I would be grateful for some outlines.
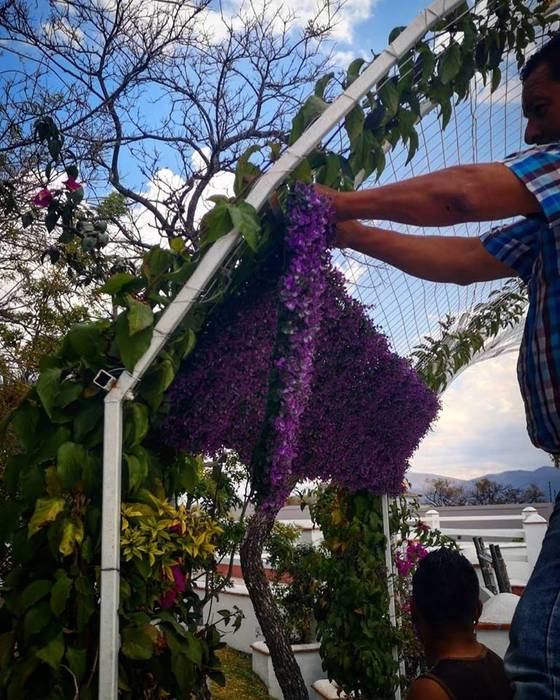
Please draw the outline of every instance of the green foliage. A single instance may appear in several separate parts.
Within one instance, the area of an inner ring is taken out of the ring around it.
[[[292,644],[313,643],[316,637],[316,626],[314,614],[314,607],[320,585],[320,576],[325,555],[322,549],[309,544],[296,544],[300,534],[299,528],[276,522],[265,546],[268,553],[269,563],[274,572],[273,585],[274,596],[283,616],[283,620]]]
[[[395,647],[406,668],[406,677],[400,679],[403,690],[425,665],[420,646],[413,631],[410,614],[411,578],[416,566],[411,567],[406,576],[395,574],[393,580],[399,624],[397,628],[392,627],[388,614],[389,598],[385,560],[385,541],[380,498],[365,491],[349,494],[329,487],[312,493],[307,499],[313,519],[321,528],[325,539],[322,554],[316,553],[315,575],[316,579],[315,604],[318,638],[321,643],[321,657],[330,679],[334,679],[342,690],[356,700],[388,700],[394,697],[395,684],[399,681],[399,666],[393,655]],[[419,519],[419,503],[404,496],[390,501],[390,527],[393,538],[392,553],[394,557],[411,542],[426,548],[446,546],[455,547],[454,542],[437,531],[428,529]]]
[[[426,335],[424,342],[415,347],[412,353],[416,370],[433,390],[440,393],[445,389],[449,381],[463,368],[467,366],[475,354],[484,349],[485,343],[497,335],[501,331],[514,326],[523,318],[528,302],[526,290],[516,279],[507,282],[501,290],[496,290],[490,294],[489,301],[476,305],[471,312],[458,319],[449,315],[439,322],[440,332],[438,339]]]
[[[388,596],[385,566],[385,541],[383,530],[380,498],[364,491],[353,495],[330,489],[317,492],[316,502],[311,504],[312,517],[321,528],[329,555],[324,561],[321,576],[323,582],[315,610],[323,663],[330,679],[334,679],[342,690],[356,698],[391,698],[399,675],[398,667],[393,658],[393,649],[399,638],[388,617]]]
[[[152,248],[145,256],[140,277],[117,272],[103,288],[112,295],[113,307],[120,310],[115,324],[107,321],[83,323],[73,328],[55,354],[44,358],[38,379],[3,428],[12,430],[17,448],[7,465],[3,483],[10,500],[2,526],[2,535],[12,554],[12,567],[1,588],[6,603],[0,615],[4,669],[0,676],[0,697],[44,697],[60,688],[61,697],[72,697],[77,682],[82,698],[95,697],[98,623],[103,395],[93,381],[100,368],[118,374],[124,365],[132,369],[138,357],[138,339],[151,332],[163,309],[182,285],[178,272],[185,278],[195,268],[191,258],[183,253]],[[203,477],[197,459],[172,452],[155,436],[164,408],[163,397],[185,355],[192,351],[203,316],[210,303],[192,312],[154,363],[135,399],[125,405],[123,438],[124,496],[128,502],[124,512],[121,624],[124,642],[119,673],[122,697],[137,698],[150,683],[174,696],[202,692],[207,676],[219,678],[219,665],[214,653],[220,646],[220,635],[212,624],[200,626],[203,601],[193,591],[193,582],[199,571],[215,570],[214,548],[227,545],[218,524],[193,506],[172,508],[167,500],[187,488],[194,492]],[[161,610],[158,603],[173,577],[172,566],[180,564],[188,582],[187,592],[174,606],[172,614]],[[236,621],[237,617],[224,610],[223,622]],[[233,281],[247,272],[239,265]],[[177,524],[180,536],[168,530]],[[248,254],[249,264],[254,264],[254,253]],[[213,496],[224,493],[223,484]]]
[[[438,106],[443,129],[448,125],[454,104],[467,98],[472,78],[478,73],[486,81],[489,77],[492,92],[497,89],[501,81],[500,63],[506,52],[515,53],[519,68],[524,64],[526,47],[535,39],[534,22],[546,28],[554,22],[555,16],[546,16],[548,2],[540,2],[530,10],[524,0],[498,0],[487,14],[474,14],[464,5],[440,22],[432,32],[438,36],[438,45],[447,47],[443,51],[434,52],[431,37],[424,38],[400,60],[396,69],[379,83],[376,91],[369,92],[363,101],[352,109],[344,123],[349,145],[343,156],[324,149],[315,149],[299,167],[297,178],[314,181],[342,190],[351,190],[374,173],[379,178],[385,166],[384,149],[393,148],[400,142],[408,146],[408,162],[413,158],[420,144],[416,127],[420,117],[420,104],[431,102]],[[320,116],[328,104],[325,97],[325,88],[333,77],[329,73],[317,82],[314,94],[307,99],[294,119],[289,138],[290,145]],[[357,79],[366,64],[363,58],[353,60],[348,68],[344,86],[348,87]],[[398,26],[390,33],[389,44],[396,39],[403,28]]]

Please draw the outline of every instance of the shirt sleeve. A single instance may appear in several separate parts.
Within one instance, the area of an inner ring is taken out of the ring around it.
[[[515,154],[505,159],[504,164],[513,171],[540,203],[544,216],[551,227],[560,225],[560,144],[549,144],[532,148]]]
[[[493,229],[482,235],[480,240],[488,253],[515,271],[518,276],[527,284],[530,280],[534,264],[538,251],[539,232],[544,223],[536,217],[531,217],[497,229]]]

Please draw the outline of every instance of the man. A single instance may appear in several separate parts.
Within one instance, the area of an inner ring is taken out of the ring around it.
[[[412,581],[412,617],[430,670],[414,680],[406,700],[511,700],[513,692],[505,674],[503,661],[493,652],[477,641],[474,629],[483,608],[479,600],[479,584],[475,570],[468,560],[455,549],[442,548],[428,554],[419,564]]]
[[[523,111],[527,119],[525,141],[536,146],[497,163],[454,167],[403,182],[354,193],[341,193],[317,186],[332,199],[338,222],[338,244],[368,254],[423,279],[461,284],[519,276],[528,284],[530,304],[519,359],[518,374],[527,416],[528,430],[534,445],[553,454],[560,454],[560,36],[556,36],[529,59],[521,74]],[[506,668],[516,687],[515,700],[560,700],[560,503],[558,499],[541,554],[512,623]],[[387,220],[422,226],[443,226],[472,221],[492,221],[520,215],[526,218],[478,238],[406,235],[364,225],[355,219]]]

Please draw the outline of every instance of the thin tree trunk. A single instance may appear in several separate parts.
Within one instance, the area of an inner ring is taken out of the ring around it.
[[[272,595],[262,562],[262,555],[265,541],[273,527],[277,511],[266,510],[258,506],[253,516],[249,521],[245,536],[240,549],[240,554],[243,576],[258,620],[265,637],[275,672],[285,700],[309,700],[309,696],[299,667],[292,652],[287,634],[281,621],[281,615]]]

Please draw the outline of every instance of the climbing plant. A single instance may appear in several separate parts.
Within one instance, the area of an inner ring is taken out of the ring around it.
[[[191,354],[209,313],[250,278],[278,248],[284,229],[269,209],[259,216],[243,199],[248,181],[261,173],[251,160],[254,147],[239,159],[234,198],[215,197],[215,206],[201,221],[201,248],[187,252],[183,238],[171,238],[169,249],[154,247],[145,254],[139,272],[119,270],[101,287],[116,318],[77,325],[67,335],[58,351],[42,359],[39,377],[8,421],[17,438],[17,453],[10,457],[2,483],[8,499],[3,505],[0,534],[10,551],[12,570],[2,583],[3,606],[0,610],[0,698],[94,698],[96,691],[100,532],[100,503],[103,391],[95,381],[100,369],[115,379],[124,367],[130,372],[148,347],[158,318],[192,274],[208,246],[236,225],[245,243],[238,262],[221,270],[214,283],[188,315],[149,370],[134,399],[127,402],[124,419],[123,594],[121,605],[122,647],[120,657],[120,680],[123,697],[163,697],[167,694],[204,694],[208,675],[220,679],[215,653],[221,641],[214,625],[199,627],[201,605],[188,581],[194,568],[208,566],[219,533],[215,521],[191,508],[182,510],[173,505],[176,495],[195,486],[200,474],[200,461],[179,448],[161,443],[166,394],[183,360]],[[501,81],[500,62],[505,52],[513,51],[521,65],[525,49],[534,38],[534,21],[546,28],[546,2],[539,3],[531,10],[520,0],[498,0],[486,14],[468,13],[466,4],[435,28],[445,49],[436,54],[428,41],[421,41],[399,63],[398,68],[348,114],[344,124],[349,146],[343,154],[317,147],[288,178],[348,189],[385,166],[384,148],[404,141],[412,158],[419,144],[415,128],[424,99],[438,104],[443,128],[449,120],[453,101],[466,98],[471,78],[478,72],[495,90]],[[66,188],[37,192],[31,211],[21,211],[23,226],[38,220],[59,236],[57,248],[78,243],[81,253],[100,260],[107,239],[101,212],[79,214],[81,199],[78,164],[67,162],[54,120],[37,122],[36,137],[48,146],[50,170],[66,168]],[[335,76],[325,75],[295,118],[288,140],[292,144],[327,106]],[[377,505],[366,502],[370,496],[341,496],[349,509],[372,521],[371,543],[378,551],[381,545]],[[350,85],[365,65],[360,58],[350,65],[343,84]],[[262,532],[255,520],[253,548],[246,546],[247,558],[258,552]],[[2,183],[3,207],[14,207],[11,183]],[[368,609],[375,620],[386,607],[386,593],[377,590],[379,607]],[[270,159],[276,159],[286,143],[281,141],[270,144]],[[263,533],[271,524],[265,510],[261,521]],[[385,655],[378,659],[379,668],[390,663]],[[295,388],[301,392],[307,385],[300,378]],[[270,446],[270,434],[264,434],[262,446]],[[394,631],[387,627],[384,633],[391,642]],[[289,697],[302,697],[300,685]],[[292,450],[291,437],[283,447]],[[279,196],[284,204],[287,190]]]

